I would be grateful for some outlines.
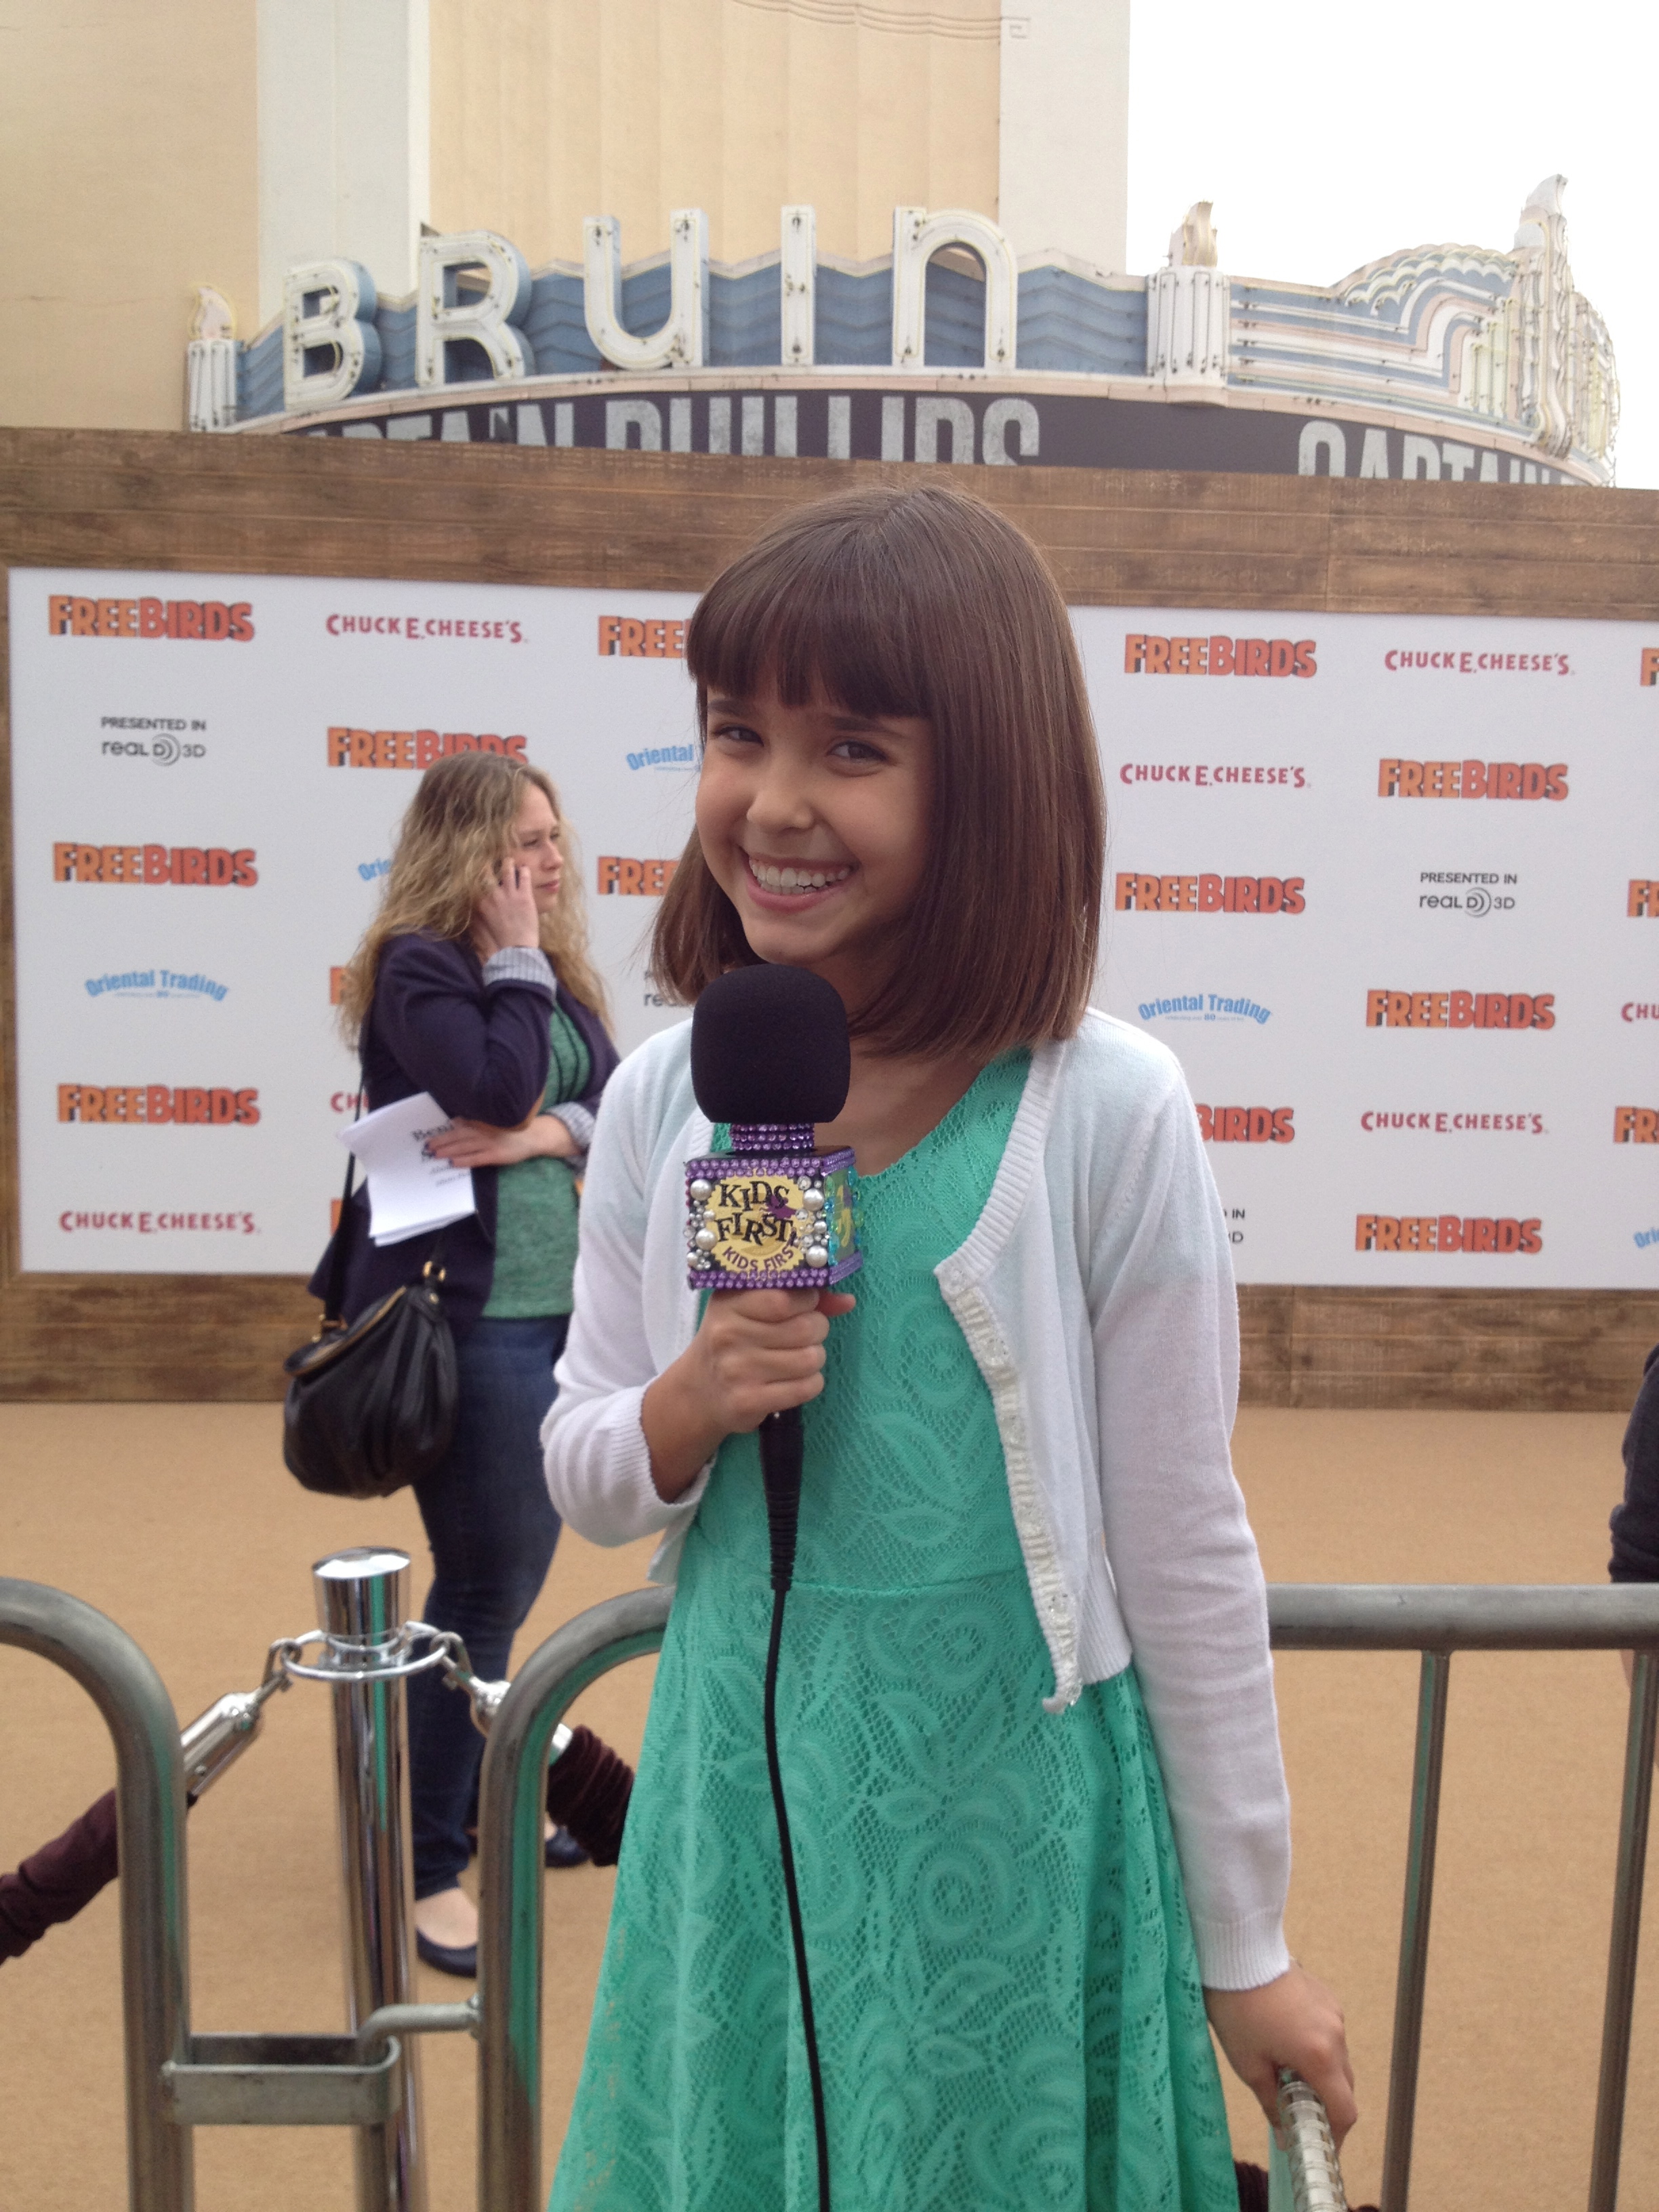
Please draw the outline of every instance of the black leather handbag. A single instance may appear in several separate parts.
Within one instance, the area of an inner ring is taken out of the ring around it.
[[[449,1448],[455,1425],[459,1389],[456,1346],[441,1300],[442,1235],[416,1279],[392,1291],[348,1324],[342,1310],[355,1158],[349,1163],[319,1334],[286,1358],[283,1451],[284,1463],[304,1487],[319,1492],[362,1498],[386,1497],[430,1471]]]

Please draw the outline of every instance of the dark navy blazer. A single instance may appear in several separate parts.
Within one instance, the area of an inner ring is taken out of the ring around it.
[[[1622,1441],[1626,1477],[1625,1498],[1610,1519],[1614,1547],[1609,1572],[1613,1582],[1659,1581],[1659,1346],[1648,1353],[1644,1378]]]
[[[546,989],[509,979],[486,985],[482,962],[471,945],[423,934],[391,938],[383,947],[361,1043],[367,1111],[428,1091],[447,1115],[504,1127],[517,1126],[539,1106],[549,1075],[550,999]],[[477,1212],[443,1231],[444,1304],[453,1330],[465,1334],[488,1300],[494,1266],[498,1169],[472,1170]],[[369,1239],[367,1191],[357,1189],[337,1233],[348,1241],[343,1310],[349,1318],[418,1275],[438,1241],[436,1234],[379,1249]],[[559,986],[556,1002],[587,1044],[592,1074],[580,1103],[593,1113],[619,1056],[598,1014]],[[331,1241],[309,1285],[312,1294],[324,1298],[335,1245]]]

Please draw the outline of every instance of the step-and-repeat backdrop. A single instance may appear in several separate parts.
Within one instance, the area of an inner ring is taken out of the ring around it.
[[[1168,1042],[1186,1066],[1243,1281],[1650,1288],[1659,1273],[1659,625],[1084,608],[1074,614],[1098,721],[1112,820],[1100,1002]],[[548,769],[578,837],[593,935],[624,1050],[678,1015],[651,988],[644,940],[690,823],[696,756],[682,595],[60,569],[12,572],[10,599],[22,1260],[26,1270],[275,1272],[309,1269],[325,1240],[343,1159],[332,1135],[356,1108],[356,1069],[334,1025],[337,975],[374,908],[401,813],[428,762],[459,749],[503,750]]]

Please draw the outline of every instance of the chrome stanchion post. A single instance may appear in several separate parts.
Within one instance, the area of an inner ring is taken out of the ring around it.
[[[412,1879],[404,1680],[407,1553],[366,1547],[331,1555],[313,1568],[319,1620],[331,1662],[352,1677],[332,1685],[343,1891],[345,1969],[349,2023],[354,2031],[383,2007],[405,2005],[412,1999]],[[356,2130],[357,2212],[426,2212],[419,2059],[414,2042],[401,2044],[401,2100],[386,2123]]]

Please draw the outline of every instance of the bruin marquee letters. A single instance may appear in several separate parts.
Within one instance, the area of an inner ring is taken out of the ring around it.
[[[1261,677],[1296,677],[1311,679],[1316,673],[1316,641],[1222,637],[1161,637],[1141,634],[1125,634],[1125,673]]]
[[[164,884],[251,887],[258,883],[254,848],[170,848],[156,844],[94,847],[70,842],[53,843],[53,880],[59,883],[158,885]]]
[[[1478,760],[1416,762],[1384,757],[1379,763],[1378,793],[1379,797],[1564,800],[1568,797],[1567,763],[1484,763]]]
[[[1618,1105],[1614,1109],[1613,1143],[1659,1144],[1659,1109]]]
[[[1115,876],[1115,907],[1117,911],[1176,913],[1301,914],[1305,907],[1304,876],[1283,878],[1209,874],[1159,876],[1121,872]]]
[[[597,865],[597,888],[599,894],[659,896],[664,894],[678,863],[673,859],[639,860],[607,855],[599,857]]]
[[[423,769],[440,758],[464,752],[489,752],[523,760],[526,757],[526,737],[438,732],[434,730],[371,730],[331,725],[327,732],[327,758],[329,767]]]
[[[1547,1030],[1555,1026],[1554,994],[1480,994],[1461,990],[1414,992],[1374,989],[1367,992],[1365,1024],[1371,1027],[1465,1028]]]
[[[1214,1107],[1198,1103],[1195,1108],[1203,1141],[1291,1144],[1295,1139],[1292,1108],[1269,1109],[1265,1107]]]
[[[636,618],[614,615],[601,615],[598,619],[598,653],[602,657],[684,658],[685,619]]]
[[[153,599],[94,599],[53,594],[48,600],[49,633],[55,636],[181,640],[247,642],[254,637],[252,603],[199,602]]]
[[[1420,1252],[1536,1255],[1542,1248],[1541,1218],[1466,1218],[1446,1214],[1430,1217],[1393,1217],[1362,1212],[1356,1217],[1356,1250],[1362,1252]]]
[[[98,1085],[61,1084],[58,1087],[58,1119],[61,1122],[252,1127],[260,1121],[258,1090],[156,1085]]]

